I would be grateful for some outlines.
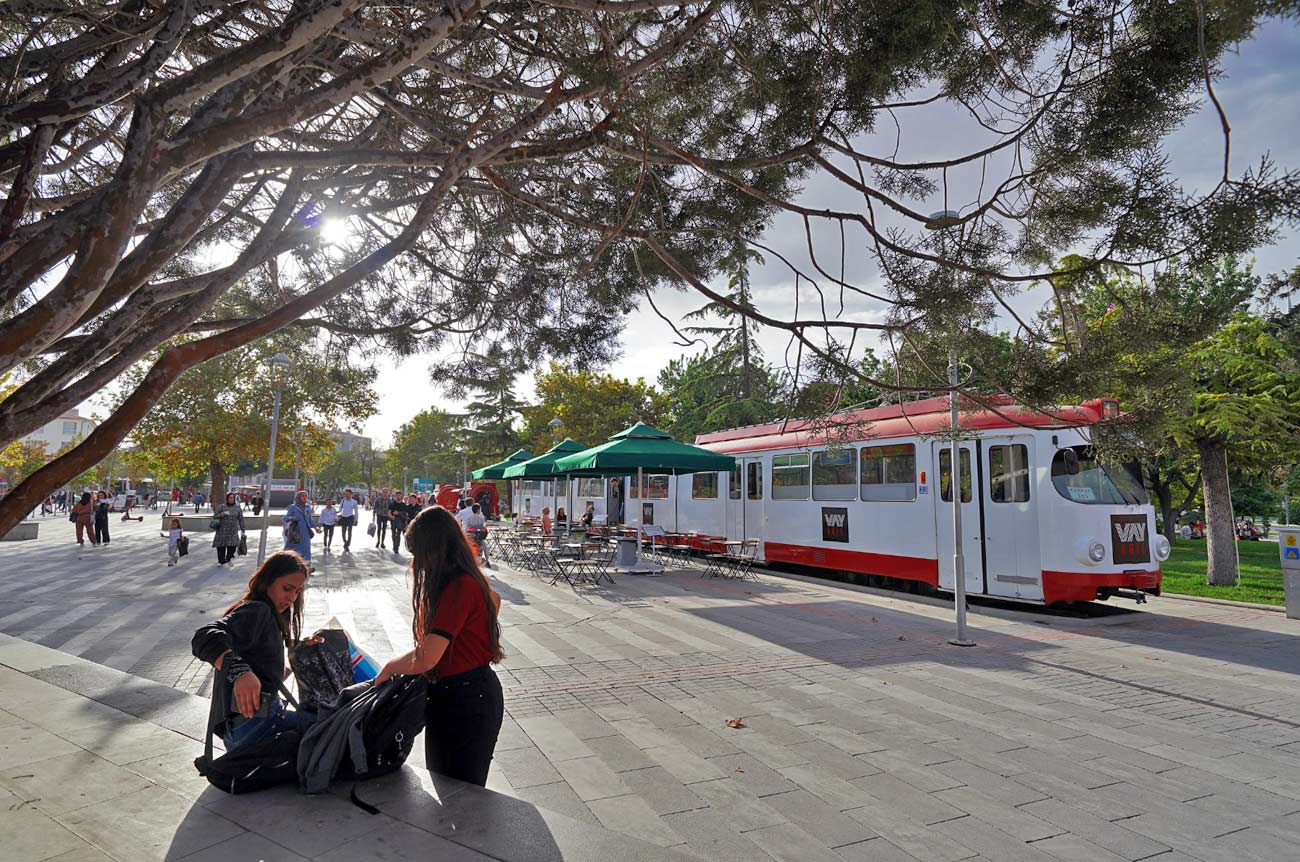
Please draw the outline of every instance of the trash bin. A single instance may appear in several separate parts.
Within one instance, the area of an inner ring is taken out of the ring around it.
[[[1290,619],[1300,619],[1300,526],[1285,526],[1279,525],[1274,527],[1278,534],[1279,553],[1283,576],[1286,614]]]

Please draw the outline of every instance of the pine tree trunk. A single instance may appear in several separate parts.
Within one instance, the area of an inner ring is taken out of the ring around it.
[[[224,502],[227,491],[228,476],[223,465],[213,461],[210,465],[211,489],[210,504],[214,506],[220,502]]]
[[[1237,586],[1237,571],[1235,522],[1229,486],[1227,456],[1222,441],[1216,438],[1203,438],[1197,440],[1201,468],[1208,564],[1206,583],[1217,586]]]

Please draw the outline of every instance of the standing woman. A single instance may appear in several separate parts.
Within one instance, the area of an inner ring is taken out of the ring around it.
[[[289,506],[283,519],[285,530],[285,550],[297,551],[307,563],[309,570],[315,571],[311,564],[311,540],[317,527],[315,515],[308,501],[308,494],[306,490],[298,490],[294,503]]]
[[[212,546],[217,549],[219,567],[233,564],[240,538],[245,529],[242,507],[238,504],[235,492],[228,492],[223,503],[219,504],[214,512],[212,523],[217,524]]]
[[[94,544],[101,547],[105,547],[110,543],[109,528],[109,516],[112,504],[112,500],[107,491],[100,490],[98,494],[98,499],[95,506],[93,522],[94,530]]]
[[[192,640],[192,655],[216,667],[215,685],[231,685],[229,718],[219,732],[227,751],[269,738],[281,730],[304,730],[317,719],[314,713],[294,711],[287,706],[278,694],[285,677],[286,648],[292,649],[302,641],[303,591],[308,578],[307,563],[295,552],[282,551],[271,554],[249,580],[245,594],[226,609],[223,616],[197,629]]]
[[[485,787],[505,707],[501,685],[490,664],[502,661],[498,615],[500,600],[479,568],[462,528],[452,514],[439,506],[421,510],[407,528],[406,540],[411,556],[414,649],[387,662],[376,679],[376,685],[397,674],[434,674],[427,691],[425,740],[426,764],[431,771]]]
[[[79,546],[85,546],[84,537],[89,536],[92,546],[97,545],[93,527],[95,508],[90,492],[83,492],[79,502],[72,505],[71,512],[75,525],[76,541]]]

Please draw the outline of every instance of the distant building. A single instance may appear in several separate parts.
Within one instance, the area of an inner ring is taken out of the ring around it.
[[[65,445],[85,439],[98,424],[94,420],[81,416],[75,408],[22,438],[23,441],[42,441],[45,445],[47,453],[52,455]]]
[[[345,452],[365,452],[372,448],[371,438],[362,435],[358,435],[343,431],[333,430],[329,434],[336,441],[336,451]]]

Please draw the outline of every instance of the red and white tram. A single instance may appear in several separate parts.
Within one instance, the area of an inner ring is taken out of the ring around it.
[[[758,538],[760,560],[921,582],[946,591],[953,588],[953,533],[950,442],[940,436],[949,426],[947,397],[843,413],[828,422],[780,422],[700,435],[697,445],[737,457],[735,471],[679,477],[648,476],[639,494],[633,478],[627,481],[626,521],[737,539]],[[1169,542],[1155,530],[1155,514],[1140,481],[1126,469],[1099,461],[1089,444],[1089,426],[1118,412],[1116,401],[1101,399],[1044,413],[1001,401],[994,408],[962,411],[958,463],[958,505],[962,506],[966,593],[1048,604],[1160,593],[1160,563],[1169,557]]]

